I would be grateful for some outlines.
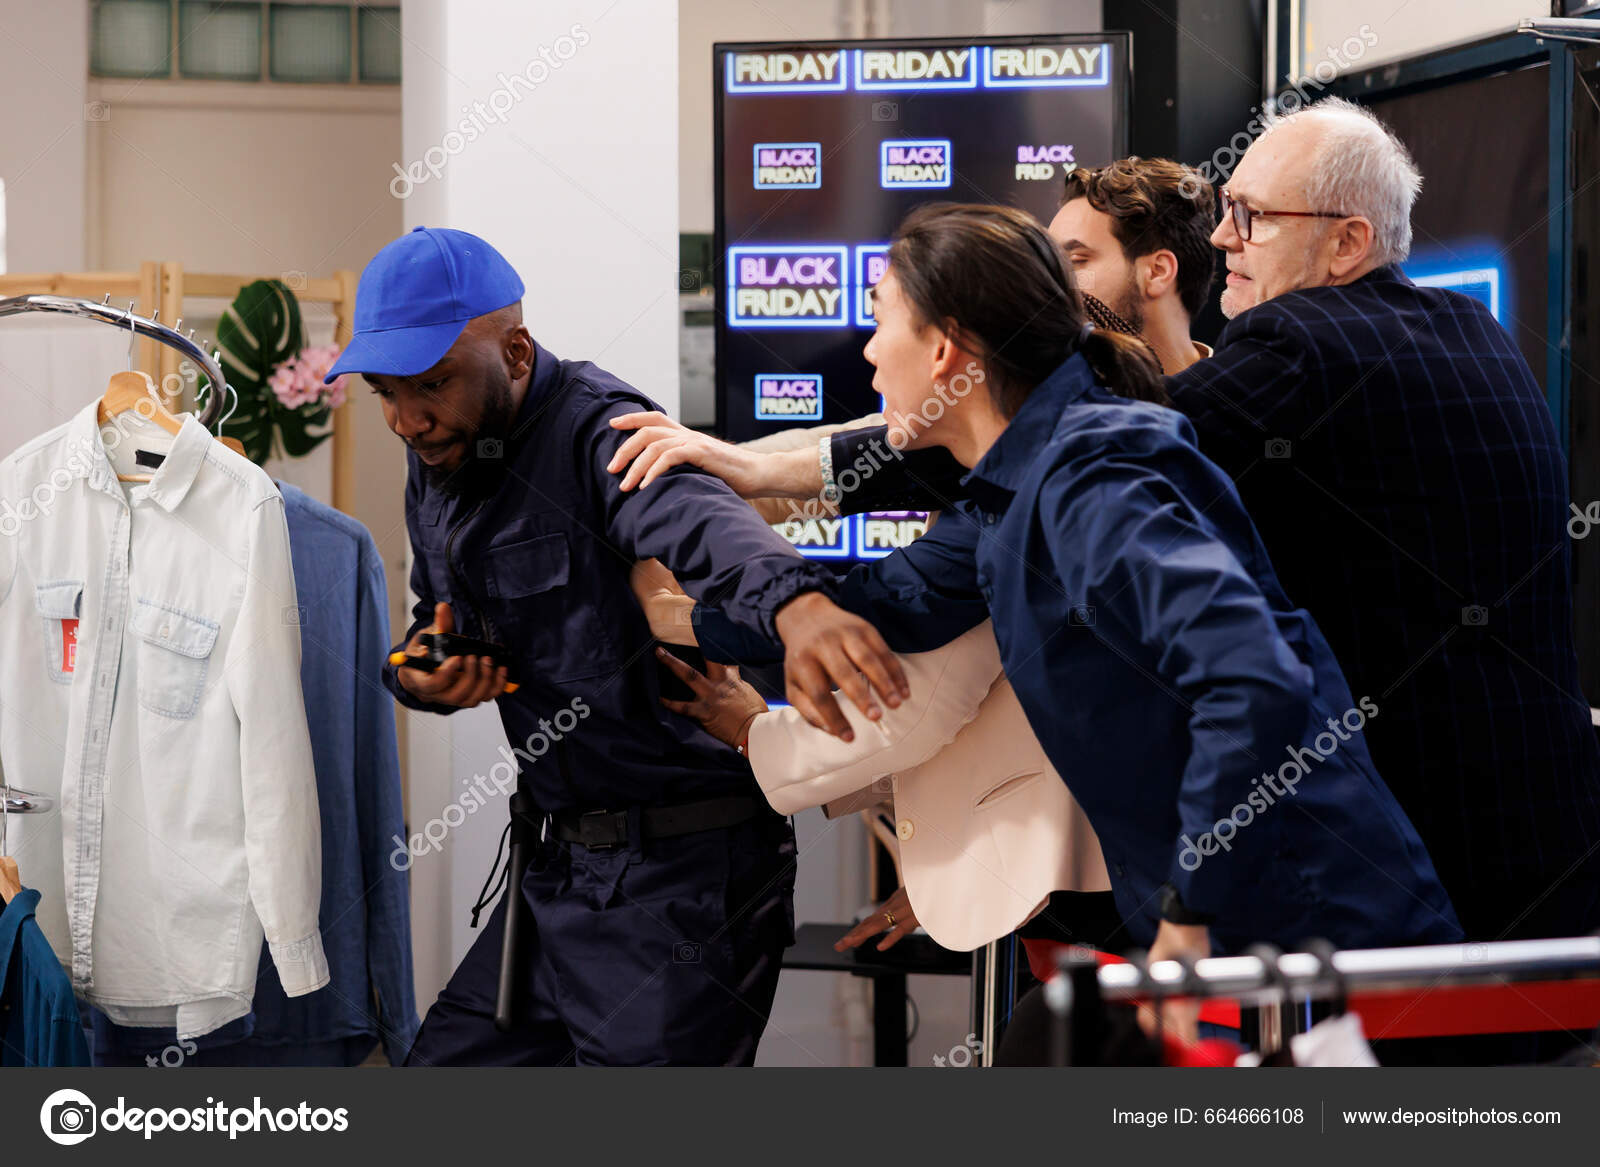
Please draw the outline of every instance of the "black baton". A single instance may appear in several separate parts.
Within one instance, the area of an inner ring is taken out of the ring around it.
[[[514,1023],[515,992],[519,982],[520,928],[525,908],[520,890],[531,858],[530,825],[526,817],[532,805],[531,800],[519,788],[510,799],[511,818],[509,856],[509,879],[494,1020],[495,1028],[502,1033],[510,1033]]]

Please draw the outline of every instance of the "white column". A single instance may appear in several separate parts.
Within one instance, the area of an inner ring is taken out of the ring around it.
[[[74,271],[84,267],[86,133],[106,111],[87,107],[89,33],[87,0],[54,0],[46,5],[33,0],[0,0],[0,110],[0,180],[5,186],[3,235],[6,245],[0,270],[15,272]]]
[[[678,402],[677,3],[673,0],[469,0],[403,0],[403,150],[390,192],[405,201],[405,224],[458,228],[481,235],[506,256],[526,282],[525,320],[536,340],[561,358],[594,360],[676,412]],[[418,857],[411,872],[419,1006],[425,1010],[475,935],[466,928],[466,912],[485,877],[506,817],[505,799],[498,799],[449,830],[439,850]],[[492,707],[450,715],[409,714],[409,817],[412,832],[421,830],[457,798],[475,775],[490,776],[504,740]]]
[[[406,225],[451,226],[481,235],[508,257],[527,281],[526,319],[536,339],[563,358],[593,360],[675,409],[677,398],[677,3],[658,0],[474,0],[470,3],[406,0],[403,114],[407,173],[424,177],[407,200]]]

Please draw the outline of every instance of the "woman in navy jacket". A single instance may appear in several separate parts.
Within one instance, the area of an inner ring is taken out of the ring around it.
[[[970,499],[958,503],[918,542],[849,576],[841,602],[873,620],[897,652],[926,651],[991,614],[1009,679],[1047,753],[1095,826],[1129,934],[1157,959],[1325,938],[1344,948],[1451,942],[1462,932],[1417,831],[1373,767],[1360,728],[1383,714],[1381,694],[1353,695],[1316,623],[1286,597],[1231,480],[1198,451],[1188,420],[1164,406],[1158,368],[1136,342],[1087,325],[1081,298],[1045,230],[1023,212],[995,206],[931,205],[912,213],[897,232],[875,299],[877,330],[866,349],[897,448],[945,447],[967,468]],[[698,620],[706,656],[749,659],[757,647],[706,612]]]

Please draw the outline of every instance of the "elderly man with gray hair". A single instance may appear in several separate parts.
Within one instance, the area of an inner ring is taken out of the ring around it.
[[[1576,668],[1566,530],[1568,478],[1563,448],[1539,385],[1515,344],[1480,302],[1455,292],[1416,286],[1399,270],[1411,244],[1410,214],[1423,182],[1405,147],[1370,111],[1330,98],[1277,121],[1249,149],[1224,189],[1213,244],[1225,252],[1224,329],[1213,357],[1167,381],[1174,404],[1194,421],[1203,451],[1232,474],[1291,599],[1308,609],[1324,631],[1355,693],[1379,706],[1364,734],[1378,768],[1420,831],[1470,940],[1578,935],[1600,926],[1600,754]]]

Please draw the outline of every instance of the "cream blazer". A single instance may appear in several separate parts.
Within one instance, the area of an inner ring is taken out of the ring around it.
[[[1053,890],[1102,891],[1111,889],[1099,843],[1085,816],[1048,760],[1002,670],[991,622],[985,622],[937,650],[899,656],[910,686],[910,699],[872,723],[843,698],[839,702],[856,735],[849,744],[808,724],[796,710],[784,707],[758,716],[750,728],[748,753],[755,775],[773,808],[785,814],[846,799],[864,806],[892,794],[905,885],[919,922],[941,946],[968,951],[1009,933],[1041,909]]]

